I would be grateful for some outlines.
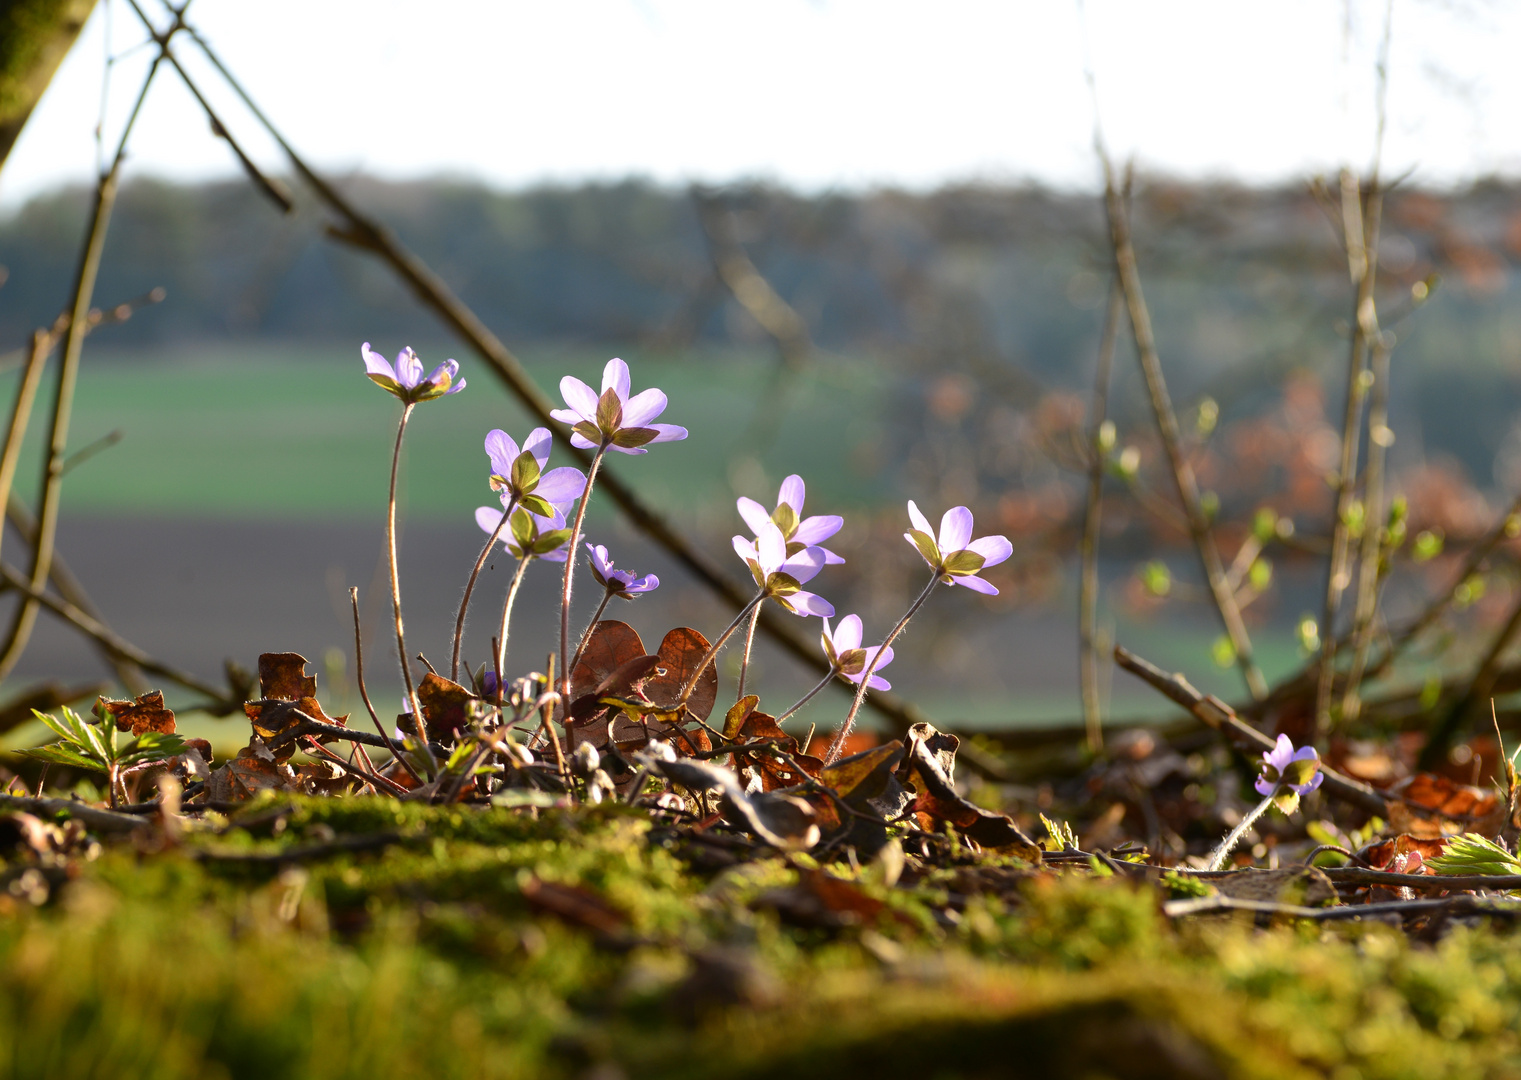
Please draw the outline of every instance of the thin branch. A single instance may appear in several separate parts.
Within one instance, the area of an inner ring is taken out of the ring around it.
[[[1097,754],[1103,748],[1099,660],[1096,643],[1099,593],[1098,554],[1102,507],[1102,494],[1106,455],[1100,444],[1100,433],[1107,418],[1107,405],[1113,358],[1124,301],[1123,291],[1117,282],[1112,287],[1100,341],[1090,418],[1089,443],[1090,460],[1087,499],[1080,549],[1081,563],[1079,606],[1079,651],[1082,703],[1089,750]]]
[[[1234,742],[1250,750],[1272,750],[1275,746],[1274,740],[1241,720],[1230,706],[1212,695],[1202,695],[1179,674],[1168,674],[1120,646],[1115,646],[1114,659],[1119,666],[1137,676],[1196,717]],[[1326,793],[1370,812],[1382,815],[1387,813],[1386,801],[1369,786],[1322,765],[1322,788]]]
[[[1253,660],[1252,646],[1236,600],[1226,580],[1222,561],[1201,502],[1196,476],[1182,446],[1180,434],[1157,353],[1148,309],[1143,296],[1127,215],[1114,180],[1112,165],[1100,148],[1105,176],[1105,197],[1117,277],[1123,290],[1138,354],[1159,433],[1170,464],[1180,500],[1215,605],[1250,693],[1259,701],[1267,695],[1267,683]]]

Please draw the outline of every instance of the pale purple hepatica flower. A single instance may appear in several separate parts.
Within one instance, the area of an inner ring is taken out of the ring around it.
[[[560,386],[567,408],[550,411],[553,418],[573,426],[572,445],[584,449],[597,449],[604,446],[624,454],[643,454],[645,445],[686,439],[688,432],[684,427],[652,423],[667,407],[666,394],[652,387],[630,398],[630,373],[625,362],[615,357],[605,366],[600,397],[585,383],[571,375],[562,378]]]
[[[907,508],[915,529],[904,534],[944,583],[963,585],[985,595],[998,595],[997,587],[975,576],[982,570],[1007,560],[1012,555],[1012,545],[1006,537],[997,535],[972,540],[973,516],[965,506],[949,509],[943,516],[938,538],[927,520],[911,499]]]
[[[652,574],[637,576],[632,571],[616,570],[605,546],[587,543],[586,547],[590,553],[590,565],[594,579],[611,594],[626,600],[632,600],[635,596],[654,591],[660,584],[658,577]]]
[[[519,559],[530,556],[553,562],[565,562],[568,552],[566,547],[570,534],[564,514],[558,507],[552,507],[552,516],[541,516],[521,508],[514,511],[508,527],[500,537],[502,543],[513,556]],[[479,507],[475,513],[478,526],[488,534],[494,533],[500,524],[505,511],[499,507]]]
[[[760,503],[745,497],[738,499],[737,506],[739,513],[758,536],[764,522],[771,522],[778,527],[786,541],[789,554],[794,554],[806,548],[817,546],[837,533],[843,525],[843,518],[836,515],[818,515],[802,519],[802,511],[805,499],[805,485],[800,476],[794,474],[787,477],[780,487],[775,510],[768,514]],[[820,547],[825,556],[826,564],[841,564],[846,560],[827,549]]]
[[[552,446],[552,434],[547,428],[539,427],[530,432],[520,450],[516,442],[502,430],[494,429],[487,434],[484,445],[491,464],[490,487],[499,493],[504,506],[514,499],[527,509],[544,517],[551,516],[553,506],[570,504],[579,496],[585,485],[585,476],[578,468],[560,467],[544,473]]]
[[[1319,787],[1323,780],[1323,775],[1320,771],[1317,751],[1311,745],[1296,750],[1288,735],[1280,734],[1273,749],[1262,753],[1263,762],[1262,771],[1254,786],[1262,796],[1272,795],[1281,785],[1297,796],[1305,795]]]
[[[450,358],[441,363],[424,379],[423,363],[410,347],[404,347],[398,356],[394,366],[382,356],[372,351],[367,341],[361,347],[367,377],[408,405],[458,392],[466,387],[465,379],[457,379],[459,364]]]
[[[861,649],[862,633],[862,622],[856,614],[843,617],[837,629],[832,632],[827,617],[823,621],[821,643],[826,656],[835,670],[857,685],[880,651],[882,655],[868,683],[870,689],[885,691],[891,689],[891,684],[876,673],[893,661],[893,651],[890,646],[884,649],[877,646]]]
[[[834,606],[815,594],[801,590],[801,586],[813,578],[827,562],[823,549],[810,547],[791,555],[780,529],[768,520],[757,532],[757,539],[751,541],[737,535],[733,537],[734,551],[747,563],[758,586],[790,612],[800,616],[833,616]]]

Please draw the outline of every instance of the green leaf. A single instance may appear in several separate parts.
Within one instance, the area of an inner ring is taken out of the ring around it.
[[[61,738],[72,742],[76,741],[73,730],[68,726],[49,714],[33,709],[33,715],[56,735]]]
[[[969,575],[974,574],[984,566],[986,560],[984,556],[969,550],[963,550],[954,553],[945,559],[944,568],[946,572],[958,575]]]
[[[1416,536],[1412,551],[1412,557],[1418,563],[1428,561],[1440,555],[1443,549],[1445,537],[1441,529],[1432,529],[1419,532]]]
[[[1211,646],[1211,657],[1216,665],[1222,668],[1230,667],[1235,661],[1237,654],[1233,644],[1228,636],[1220,635]]]
[[[1169,595],[1173,584],[1169,568],[1163,561],[1154,560],[1144,565],[1140,572],[1141,583],[1148,594],[1154,597],[1161,598]]]
[[[1275,537],[1278,521],[1277,513],[1271,508],[1263,507],[1258,509],[1255,515],[1253,525],[1253,534],[1260,544],[1265,544]]]
[[[864,671],[866,664],[866,652],[862,647],[841,652],[835,661],[837,668],[846,675],[855,675]]]
[[[790,539],[796,530],[800,522],[797,512],[787,503],[781,503],[772,514],[771,519],[781,532],[784,539]]]
[[[541,517],[550,518],[554,515],[554,507],[540,496],[533,494],[522,495],[519,501],[519,506],[528,511]]]
[[[571,529],[561,529],[542,534],[531,546],[531,553],[535,555],[543,555],[554,551],[568,542],[571,535]]]
[[[620,428],[616,433],[613,439],[613,444],[625,448],[635,448],[643,446],[654,440],[660,433],[654,428]]]
[[[1298,808],[1301,796],[1289,789],[1284,789],[1275,795],[1273,800],[1278,809],[1287,816],[1291,816]]]
[[[770,574],[766,581],[765,586],[773,597],[782,597],[794,594],[801,591],[801,584],[790,575],[779,571]]]
[[[527,512],[520,508],[514,511],[510,518],[509,525],[512,535],[520,549],[525,547],[533,541],[536,529],[534,522]]]
[[[124,767],[174,757],[184,753],[189,749],[181,736],[150,731],[145,733],[127,745],[117,763]]]
[[[603,434],[617,432],[621,426],[623,418],[623,409],[622,404],[614,390],[610,388],[603,392],[599,398],[596,415],[597,424]]]
[[[912,529],[907,534],[925,559],[930,565],[938,570],[941,566],[941,557],[934,538],[920,530]]]
[[[587,421],[580,421],[573,426],[573,430],[594,445],[600,446],[603,438],[603,433],[597,425]]]
[[[1265,559],[1259,558],[1254,560],[1248,572],[1248,579],[1253,589],[1260,593],[1266,590],[1272,582],[1272,563]]]
[[[67,744],[52,744],[46,746],[17,750],[22,756],[52,764],[80,768],[91,771],[106,771],[108,767],[105,763],[86,756]]]
[[[1521,859],[1498,844],[1476,833],[1466,833],[1449,840],[1443,854],[1424,860],[1437,874],[1445,876],[1473,874],[1521,876]]]
[[[537,461],[531,452],[524,450],[513,462],[511,468],[511,480],[514,490],[522,492],[531,492],[539,480],[541,472]]]

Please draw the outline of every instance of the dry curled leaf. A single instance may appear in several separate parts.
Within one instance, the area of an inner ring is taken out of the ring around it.
[[[176,732],[175,714],[164,707],[163,691],[154,690],[141,695],[131,700],[118,700],[99,697],[95,707],[97,715],[104,713],[114,720],[119,731],[130,731],[135,738],[149,731],[165,734],[172,734]]]
[[[657,707],[668,710],[677,708],[680,703],[680,692],[710,648],[710,644],[702,634],[690,627],[678,627],[666,633],[656,654],[661,662],[644,684],[645,694]],[[717,673],[715,664],[709,663],[703,670],[686,702],[686,710],[695,718],[705,721],[711,713],[717,698]]]
[[[258,659],[258,674],[261,697],[268,699],[295,700],[312,697],[316,695],[316,678],[305,674],[306,659],[298,653],[262,653]]]
[[[983,809],[961,796],[954,788],[951,774],[941,764],[948,759],[954,767],[954,751],[959,742],[954,736],[938,732],[932,725],[920,723],[910,729],[905,760],[897,773],[899,780],[916,792],[912,808],[928,831],[933,831],[942,823],[948,823],[983,847],[1008,849],[1031,862],[1040,862],[1041,850],[1008,816]]]
[[[462,685],[430,672],[417,684],[416,691],[429,735],[436,740],[454,740],[464,732],[471,717],[472,704],[479,699]]]
[[[1507,806],[1493,791],[1457,783],[1445,777],[1429,773],[1419,773],[1391,787],[1387,793],[1388,820],[1391,828],[1421,838],[1438,838],[1468,831],[1489,835],[1500,830],[1507,815]]]
[[[257,740],[240,750],[236,758],[212,772],[207,782],[207,797],[214,802],[237,802],[249,800],[265,790],[281,792],[295,790],[295,775],[289,766],[277,760],[263,743]]]

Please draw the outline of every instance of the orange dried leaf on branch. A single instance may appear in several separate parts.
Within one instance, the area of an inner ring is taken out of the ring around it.
[[[119,731],[130,731],[135,738],[149,731],[165,734],[173,734],[177,731],[174,713],[164,707],[163,691],[154,690],[141,695],[131,700],[118,700],[99,697],[95,707],[96,715],[108,716],[115,722]]]
[[[910,728],[907,755],[897,774],[899,780],[916,793],[912,808],[927,831],[935,831],[942,824],[951,824],[964,835],[984,847],[1010,849],[1016,854],[1033,862],[1040,862],[1040,849],[1009,817],[976,806],[956,791],[953,782],[954,755],[960,740],[955,736],[939,732],[929,724],[921,723]]]
[[[1388,819],[1392,829],[1421,838],[1440,838],[1468,831],[1489,835],[1499,831],[1507,816],[1507,806],[1496,793],[1482,788],[1461,784],[1436,774],[1419,773],[1389,788],[1387,795]]]
[[[472,703],[480,700],[462,685],[429,671],[417,686],[417,694],[429,736],[439,740],[454,740],[464,732],[472,714]]]

